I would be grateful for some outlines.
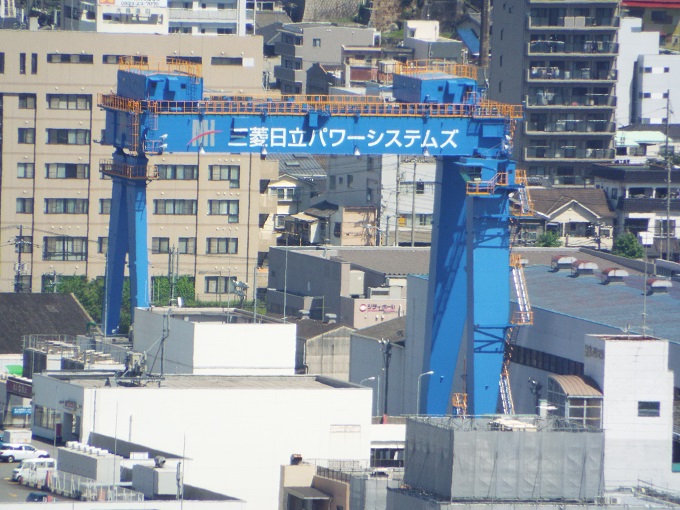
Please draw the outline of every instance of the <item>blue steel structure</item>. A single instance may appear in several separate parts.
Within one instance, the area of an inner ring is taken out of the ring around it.
[[[436,372],[422,401],[428,414],[451,413],[453,392],[462,391],[470,395],[469,413],[488,413],[496,410],[506,331],[509,327],[509,243],[510,195],[520,184],[508,147],[515,120],[521,117],[521,108],[485,100],[476,80],[476,68],[449,64],[405,65],[393,75],[394,103],[365,97],[285,96],[278,99],[251,97],[204,97],[199,65],[178,61],[155,67],[123,62],[118,73],[117,93],[100,95],[98,104],[107,111],[103,143],[116,147],[112,159],[100,163],[100,170],[114,178],[104,312],[105,333],[114,333],[119,319],[125,258],[127,254],[131,281],[131,307],[149,306],[146,216],[146,185],[157,176],[147,157],[169,152],[217,152],[273,154],[277,153],[430,155],[437,158],[438,185],[435,208],[428,303],[431,346],[424,369]],[[460,351],[466,359],[465,381],[453,374]]]

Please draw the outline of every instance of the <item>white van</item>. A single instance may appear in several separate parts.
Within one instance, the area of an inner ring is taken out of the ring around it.
[[[20,483],[24,480],[30,480],[36,482],[44,482],[46,478],[48,471],[52,471],[56,469],[56,459],[52,458],[36,458],[32,459],[27,459],[22,461],[17,468],[14,469],[12,475],[12,480]]]

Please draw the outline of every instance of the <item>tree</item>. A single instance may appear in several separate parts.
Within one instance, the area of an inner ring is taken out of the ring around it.
[[[612,254],[628,258],[637,259],[644,257],[644,249],[640,244],[636,236],[632,232],[627,232],[615,238],[613,245]]]
[[[550,231],[545,231],[544,233],[538,236],[536,241],[536,245],[540,247],[558,247],[562,246],[562,242],[557,233]]]

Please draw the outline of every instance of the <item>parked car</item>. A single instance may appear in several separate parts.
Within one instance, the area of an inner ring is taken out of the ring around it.
[[[23,460],[13,471],[12,476],[12,480],[21,483],[25,479],[40,480],[44,481],[47,473],[56,469],[56,459],[50,458],[35,458]]]
[[[41,492],[31,492],[27,497],[26,502],[55,502],[59,500],[50,494]]]
[[[0,450],[0,461],[11,462],[34,458],[45,458],[49,457],[49,453],[46,451],[37,449],[31,445],[27,444],[4,444],[2,450]]]

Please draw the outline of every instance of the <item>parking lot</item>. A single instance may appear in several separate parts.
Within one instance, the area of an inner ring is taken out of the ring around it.
[[[11,477],[13,469],[18,466],[19,462],[9,463],[0,462],[0,504],[5,503],[16,503],[25,502],[28,494],[36,491],[36,489],[20,485],[16,482],[11,482]],[[51,456],[56,458],[56,450],[53,444],[35,440],[31,444],[39,449],[47,450]],[[66,498],[59,497],[60,501]]]

